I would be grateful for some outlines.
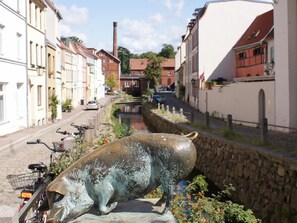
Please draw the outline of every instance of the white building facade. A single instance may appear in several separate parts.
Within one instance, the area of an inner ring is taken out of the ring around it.
[[[28,125],[27,91],[27,72],[26,65],[27,61],[26,48],[26,2],[17,0],[4,0],[0,2],[0,136],[14,132],[27,127]]]
[[[95,88],[95,94],[97,99],[100,99],[105,97],[105,77],[102,73],[102,61],[98,56],[97,59],[95,61],[95,81],[96,79]]]
[[[276,85],[275,89],[276,103],[276,125],[294,128],[292,131],[296,131],[297,125],[297,62],[296,64],[297,53],[297,1],[293,0],[277,0],[274,8],[274,27],[275,37],[274,41],[275,49],[275,77]]]
[[[27,41],[28,69],[28,97],[29,119],[29,127],[39,126],[47,124],[46,91],[46,74],[45,70],[46,60],[45,29],[45,12],[46,6],[43,0],[27,0],[27,23],[28,25],[27,34],[28,38]]]
[[[210,81],[214,79],[222,77],[228,80],[232,80],[235,76],[235,56],[232,48],[257,16],[274,8],[272,4],[264,1],[240,0],[233,1],[228,1],[208,2],[201,11],[198,24],[199,28],[199,57],[198,61],[199,67],[199,75],[204,74],[205,80]]]
[[[47,46],[53,49],[54,55],[54,62],[55,68],[54,70],[55,74],[51,76],[55,79],[53,80],[54,84],[54,89],[55,89],[54,93],[57,97],[58,101],[59,101],[57,107],[57,120],[62,119],[62,96],[61,63],[61,58],[60,35],[60,21],[62,17],[58,10],[50,0],[45,0],[46,6],[47,4],[46,15],[46,42]],[[49,92],[47,91],[47,96],[45,97],[49,98]],[[48,99],[47,103],[47,107],[50,102]],[[48,89],[49,85],[47,88]]]
[[[182,98],[184,101],[185,91],[184,93],[185,87],[185,71],[184,66],[185,68],[186,54],[186,50],[185,37],[189,34],[187,34],[182,37],[182,41],[180,45],[177,49],[175,57],[175,78],[174,76],[175,84],[175,94],[178,98]]]

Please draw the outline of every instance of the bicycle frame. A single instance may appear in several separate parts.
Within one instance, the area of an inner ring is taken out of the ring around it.
[[[32,185],[33,189],[32,192],[30,191],[27,192],[27,196],[22,198],[28,202],[22,202],[26,204],[25,205],[21,207],[18,214],[19,214],[19,222],[26,222],[26,218],[28,214],[28,213],[31,209],[35,211],[34,212],[32,216],[38,223],[41,221],[39,220],[43,218],[43,212],[41,216],[38,210],[40,206],[40,205],[39,201],[43,201],[47,199],[42,199],[43,193],[45,196],[45,191],[49,183],[53,180],[54,176],[54,175],[49,172],[48,171],[46,167],[42,166],[43,169],[40,168],[39,164],[31,164],[30,163],[29,168],[39,173],[39,175],[37,181],[35,181],[34,185]],[[54,145],[54,148],[49,147],[46,143],[43,142],[39,139],[35,140],[37,141],[31,142],[27,142],[27,144],[41,144],[45,146],[51,151],[52,151],[50,155],[50,169],[53,163],[53,155],[58,152],[60,153],[65,152],[67,152],[63,147]],[[22,192],[24,191],[26,194],[26,187]],[[46,170],[46,172],[43,171]]]
[[[43,199],[42,196],[45,195],[45,191],[49,183],[53,180],[54,176],[49,172],[44,172],[38,168],[36,164],[31,164],[34,168],[31,169],[39,173],[38,179],[34,184],[31,192],[27,187],[27,192],[25,188],[22,192],[27,193],[25,196],[19,198],[24,199],[19,211],[18,215],[20,223],[25,222],[28,220],[27,218],[30,210],[33,210],[34,212],[31,217],[37,222],[44,222],[44,219],[40,221],[44,216],[44,212],[39,210],[40,206],[40,202],[46,201],[48,198]],[[54,161],[54,157],[55,153],[59,152],[60,153],[64,152],[68,152],[68,150],[64,148],[63,142],[66,137],[63,139],[61,139],[62,143],[53,142],[53,149],[39,139],[33,142],[27,142],[27,144],[42,144],[48,148],[51,152],[50,157],[50,170]],[[56,132],[64,135],[72,136],[74,138],[82,140],[85,132],[85,130],[92,128],[91,126],[75,125],[72,122],[71,126],[75,127],[79,132],[70,133],[66,131],[60,131],[60,127]]]
[[[49,183],[53,180],[51,176],[49,175],[48,175],[43,182],[33,194],[33,195],[25,205],[20,211],[18,215],[19,217],[19,222],[23,222],[24,221],[26,216],[29,211],[36,203],[36,202],[45,191]]]

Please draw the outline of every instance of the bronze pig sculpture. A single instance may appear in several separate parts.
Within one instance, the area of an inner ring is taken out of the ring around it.
[[[191,133],[185,136],[181,135],[158,133],[147,133],[149,134],[134,135],[120,139],[97,149],[80,159],[58,176],[47,188],[47,194],[50,210],[49,222],[67,222],[76,218],[85,213],[95,205],[98,206],[100,214],[108,214],[116,207],[118,202],[129,200],[142,197],[161,185],[164,192],[163,197],[167,200],[163,214],[169,210],[175,187],[177,183],[188,176],[195,166],[196,158],[196,149],[191,140],[197,137],[198,133]]]

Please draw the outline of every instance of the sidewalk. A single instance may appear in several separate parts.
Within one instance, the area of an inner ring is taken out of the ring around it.
[[[237,135],[240,142],[252,144],[261,146],[267,148],[280,156],[285,157],[289,157],[297,161],[297,132],[286,133],[284,132],[269,130],[268,133],[268,145],[262,145],[260,141],[261,132],[260,128],[251,127],[240,124],[233,123],[233,132]],[[177,98],[172,98],[172,100],[176,109],[183,108],[184,114],[188,119],[201,126],[205,126],[205,115],[186,103]],[[226,121],[219,118],[215,118],[210,116],[209,119],[209,131],[215,134],[223,134],[224,130],[227,128]],[[193,115],[191,118],[191,114]]]
[[[23,141],[32,135],[40,133],[54,127],[58,124],[60,124],[68,120],[69,122],[69,120],[78,116],[83,112],[84,112],[86,106],[84,105],[80,105],[71,110],[71,112],[63,112],[62,115],[62,119],[52,123],[48,123],[47,125],[39,126],[33,128],[29,128],[23,129],[17,132],[9,134],[4,136],[0,136],[0,151],[4,150],[12,145],[19,143]],[[106,97],[99,100],[99,104],[103,104],[107,103],[108,99],[110,99],[110,97]]]

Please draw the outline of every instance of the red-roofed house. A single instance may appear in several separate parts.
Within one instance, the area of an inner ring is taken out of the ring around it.
[[[119,84],[117,85],[120,85],[120,66],[121,62],[118,58],[113,55],[102,49],[101,50],[96,53],[96,54],[102,61],[102,73],[105,77],[105,81],[106,80],[112,76],[113,74],[115,78],[115,82]],[[119,88],[114,88],[117,89]]]
[[[175,63],[175,59],[165,59],[163,63],[162,64],[162,68],[163,66],[162,72],[161,79],[159,84],[162,86],[167,86],[165,87],[172,85],[174,82],[174,77]],[[146,69],[147,65],[147,59],[130,59],[130,65],[131,75],[136,75],[143,76],[144,74],[144,70]]]
[[[236,44],[233,49],[235,50],[236,58],[236,80],[242,80],[246,81],[251,80],[255,80],[255,76],[261,76],[274,75],[274,37],[273,14],[273,10],[271,10],[256,17],[256,18],[248,28]]]

